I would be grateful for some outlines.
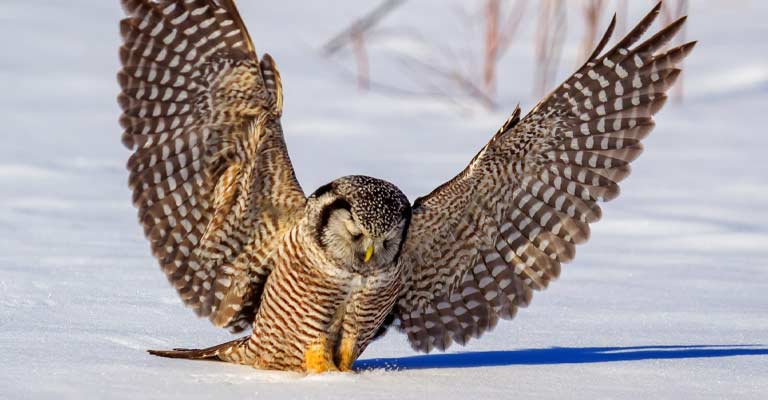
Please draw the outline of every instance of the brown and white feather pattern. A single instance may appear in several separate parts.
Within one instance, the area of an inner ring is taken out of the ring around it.
[[[400,268],[394,268],[374,276],[361,276],[351,271],[337,267],[327,260],[323,251],[312,238],[314,226],[303,222],[290,230],[271,262],[275,267],[265,289],[260,310],[253,325],[254,329],[247,346],[245,363],[261,368],[287,370],[304,370],[305,350],[320,338],[328,338],[330,343],[337,343],[345,336],[355,338],[355,358],[364,350],[391,309],[400,289]]]
[[[282,107],[282,89],[275,63],[267,54],[260,62],[232,0],[121,0],[128,17],[120,23],[124,43],[119,52],[123,67],[118,76],[122,89],[119,101],[122,108],[123,143],[134,151],[128,162],[133,199],[155,256],[184,301],[200,315],[209,316],[216,325],[241,330],[250,324],[258,307],[264,283],[272,267],[264,262],[275,247],[275,241],[299,218],[306,200],[294,174],[286,149],[279,120]]]
[[[312,238],[314,227],[306,219],[289,230],[280,241],[282,245],[270,257],[269,262],[274,268],[263,292],[260,309],[255,318],[252,335],[229,343],[203,350],[193,350],[194,358],[217,358],[262,369],[306,371],[306,350],[321,340],[332,346],[347,338],[353,341],[352,357],[356,358],[374,338],[376,331],[392,308],[401,287],[401,268],[392,268],[380,274],[363,276],[342,268],[338,268],[326,259],[323,251]],[[163,355],[186,358],[182,352],[158,352]],[[338,349],[329,348],[331,353]]]
[[[664,51],[664,47],[682,27],[685,17],[672,23],[641,44],[636,43],[659,14],[660,5],[654,8],[629,34],[603,56],[599,56],[612,32],[615,20],[586,64],[543,100],[525,117],[520,119],[518,109],[461,174],[414,204],[412,222],[401,260],[406,266],[406,286],[393,312],[414,348],[423,351],[446,348],[453,342],[463,343],[494,327],[499,318],[513,318],[518,308],[530,304],[533,290],[541,290],[560,274],[561,264],[573,259],[576,245],[589,239],[589,224],[602,217],[598,201],[608,201],[619,195],[618,183],[629,174],[629,165],[642,151],[641,141],[654,125],[652,117],[664,104],[667,91],[681,72],[676,67],[693,48],[694,42]]]
[[[561,264],[574,259],[576,245],[589,239],[589,224],[602,217],[598,202],[615,198],[633,160],[642,152],[641,142],[654,126],[652,117],[664,103],[667,91],[681,72],[677,67],[695,43],[663,50],[686,20],[677,20],[644,42],[636,44],[660,12],[659,4],[620,42],[600,57],[614,27],[615,19],[586,64],[521,119],[519,107],[461,174],[407,208],[407,200],[395,186],[369,177],[347,176],[322,187],[308,201],[297,182],[284,142],[280,121],[283,99],[280,75],[270,56],[259,57],[232,0],[121,0],[128,17],[121,22],[123,41],[120,72],[123,143],[134,151],[128,162],[133,200],[153,252],[184,302],[217,325],[237,331],[253,325],[253,335],[207,349],[153,352],[168,357],[221,359],[270,369],[311,370],[347,369],[379,332],[383,322],[396,319],[416,350],[446,349],[453,342],[463,343],[494,327],[499,318],[511,318],[531,301],[533,290],[541,290],[560,274]],[[348,208],[374,236],[391,232],[392,224],[404,220],[398,253],[374,270],[356,263],[341,265],[317,236],[326,211],[335,204]]]

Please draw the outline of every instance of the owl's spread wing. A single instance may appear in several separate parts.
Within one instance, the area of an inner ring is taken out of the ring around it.
[[[271,266],[262,264],[283,231],[303,209],[306,199],[297,181],[285,146],[280,123],[282,92],[279,75],[272,59],[266,54],[260,62],[232,0],[122,0],[128,18],[121,21],[122,44],[120,55],[123,67],[118,76],[122,91],[118,99],[123,111],[120,121],[124,128],[123,143],[134,151],[128,162],[133,199],[152,249],[168,278],[185,302],[201,316],[208,316],[215,325],[238,330],[249,325]]]
[[[601,210],[597,203],[615,198],[619,193],[618,183],[630,173],[629,165],[642,151],[641,142],[654,126],[652,117],[663,105],[668,90],[680,73],[677,66],[691,50],[695,41],[663,52],[662,47],[683,27],[684,18],[669,25],[643,43],[635,44],[660,12],[658,5],[614,48],[599,57],[612,32],[613,22],[587,63],[544,99],[525,118],[519,119],[519,108],[461,174],[415,202],[409,233],[401,258],[410,274],[406,279],[406,287],[393,312],[415,349],[427,352],[434,348],[445,349],[454,341],[462,344],[494,327],[499,317],[508,319],[532,300],[532,290],[544,289],[560,272],[561,264],[573,259],[576,245],[589,239],[589,224],[600,219]]]

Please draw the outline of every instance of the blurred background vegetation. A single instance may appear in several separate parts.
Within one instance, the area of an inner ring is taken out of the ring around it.
[[[408,12],[409,0],[384,0],[366,13],[356,18],[323,45],[323,54],[337,62],[361,91],[374,91],[398,95],[430,96],[462,105],[468,100],[488,110],[495,110],[499,105],[497,88],[500,77],[505,75],[505,71],[500,69],[500,62],[514,46],[525,46],[533,51],[530,57],[535,63],[532,76],[513,78],[531,81],[532,96],[541,97],[555,86],[559,68],[568,66],[562,66],[567,36],[581,38],[567,51],[576,52],[577,67],[588,57],[607,26],[610,18],[615,12],[617,27],[613,37],[621,37],[635,20],[628,20],[629,0],[487,0],[446,2],[446,7],[452,8],[455,19],[444,21],[443,28],[453,31],[462,31],[464,40],[459,42],[449,42],[444,35],[424,33],[419,26],[399,24],[396,18],[387,18],[397,12]],[[668,0],[663,3],[661,22],[665,25],[688,13],[689,0]],[[372,59],[397,63],[402,71],[394,76],[408,77],[407,81],[392,79],[391,74],[378,74],[371,69]],[[683,83],[680,79],[672,96],[679,102],[683,97]],[[684,31],[671,46],[683,43],[686,39]],[[520,33],[524,30],[532,31],[528,36]],[[569,27],[569,21],[576,21],[575,27]],[[649,9],[656,1],[648,1]]]

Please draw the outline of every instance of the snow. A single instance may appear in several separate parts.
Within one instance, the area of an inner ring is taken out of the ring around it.
[[[116,94],[118,1],[95,0],[5,0],[0,3],[0,193],[0,399],[246,398],[551,398],[765,398],[768,388],[768,171],[764,154],[768,141],[768,52],[766,46],[768,2],[692,1],[687,37],[701,40],[686,65],[684,104],[670,103],[657,117],[657,126],[618,199],[604,207],[604,220],[593,226],[592,238],[545,293],[536,293],[532,306],[466,347],[453,347],[445,354],[415,355],[401,334],[393,332],[371,346],[357,364],[358,373],[315,376],[263,371],[222,363],[154,359],[144,349],[212,345],[232,338],[183,307],[150,255],[131,205],[124,163],[129,153],[120,145]],[[531,20],[502,63],[499,91],[504,110],[492,113],[423,97],[394,97],[357,91],[338,65],[351,66],[349,55],[327,62],[316,50],[352,18],[371,8],[377,1],[291,2],[239,2],[260,51],[270,51],[280,65],[286,92],[284,127],[298,176],[307,192],[343,174],[362,173],[394,181],[414,200],[460,170],[520,100],[525,111],[537,100],[531,94],[533,24]],[[465,31],[451,28],[456,22],[455,9],[438,0],[413,0],[386,20],[385,27],[417,27],[424,33],[456,42]],[[398,47],[417,53],[420,47],[400,39],[382,40],[381,53],[373,51],[374,78],[396,74],[383,53]],[[582,33],[573,14],[567,32],[571,48]],[[630,20],[637,20],[651,3],[632,2]],[[565,77],[577,62],[567,52],[558,76]]]

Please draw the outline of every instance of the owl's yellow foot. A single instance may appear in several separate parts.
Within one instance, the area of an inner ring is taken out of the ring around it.
[[[314,373],[333,372],[338,370],[333,361],[331,352],[326,339],[322,339],[317,343],[310,345],[305,352],[304,357],[304,364],[306,372]]]
[[[340,371],[347,372],[352,370],[352,367],[355,361],[355,348],[356,340],[352,338],[348,337],[344,337],[341,342],[339,346],[337,355],[339,360],[338,367]]]

